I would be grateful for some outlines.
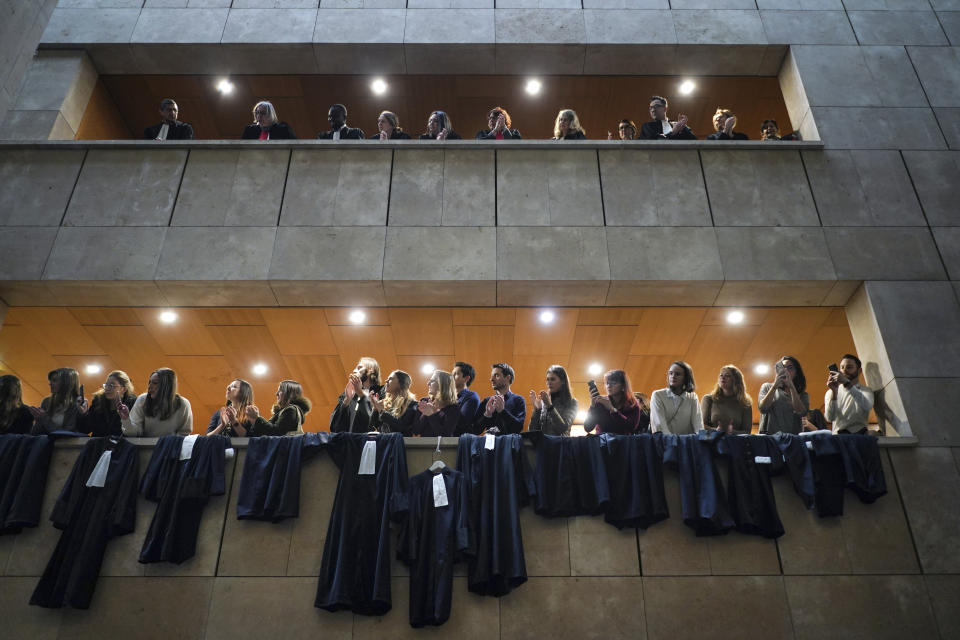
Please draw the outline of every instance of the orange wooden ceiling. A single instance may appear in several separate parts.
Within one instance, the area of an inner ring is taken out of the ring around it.
[[[77,139],[140,138],[143,129],[157,122],[159,100],[170,96],[178,102],[181,119],[192,124],[198,139],[237,139],[252,120],[251,109],[256,100],[272,100],[281,120],[288,122],[300,138],[308,139],[329,128],[326,119],[328,106],[339,101],[349,109],[348,124],[361,127],[367,135],[377,132],[376,119],[382,109],[397,112],[402,127],[413,135],[423,133],[429,112],[439,108],[448,111],[457,131],[467,139],[486,126],[486,113],[497,104],[509,110],[515,127],[528,139],[551,139],[556,115],[560,108],[575,109],[590,139],[605,139],[608,129],[616,134],[618,121],[627,117],[639,125],[648,119],[649,96],[656,94],[669,97],[671,118],[685,112],[699,138],[712,133],[712,114],[719,105],[734,110],[739,116],[738,129],[758,140],[760,123],[767,118],[777,119],[785,133],[792,130],[777,77],[692,77],[698,88],[689,96],[681,96],[676,89],[684,78],[639,76],[544,76],[542,93],[534,98],[524,93],[525,76],[388,76],[389,90],[385,96],[372,96],[369,76],[300,75],[231,77],[237,89],[229,96],[223,96],[215,89],[219,76],[109,75],[102,77],[78,133]]]
[[[9,309],[0,331],[0,373],[13,373],[23,380],[24,402],[37,405],[47,393],[46,372],[57,367],[76,367],[89,397],[112,368],[128,372],[141,393],[151,370],[165,365],[178,371],[181,393],[193,403],[196,429],[205,428],[209,416],[221,405],[226,385],[237,376],[250,381],[262,412],[268,412],[279,379],[300,380],[315,406],[306,423],[309,430],[325,429],[330,410],[360,355],[376,356],[385,372],[401,367],[413,376],[415,393],[424,396],[427,376],[420,372],[426,362],[449,371],[456,359],[473,363],[479,374],[473,390],[488,396],[488,364],[506,360],[518,373],[513,390],[526,396],[530,389],[542,389],[545,369],[555,362],[567,367],[578,402],[587,405],[588,364],[598,361],[605,369],[626,368],[636,391],[648,393],[665,385],[665,371],[672,360],[684,359],[694,367],[700,395],[711,391],[721,365],[733,362],[744,371],[749,391],[755,398],[760,384],[771,377],[753,374],[753,366],[788,353],[799,358],[807,375],[812,407],[822,405],[826,365],[855,350],[843,308],[748,308],[742,325],[727,325],[725,308],[562,308],[550,326],[538,322],[539,309],[521,308],[368,308],[366,325],[351,325],[346,308],[255,308],[177,309],[178,322],[167,325],[158,320],[159,308],[71,308],[19,307]],[[269,373],[259,379],[250,370],[259,361],[268,365]],[[100,364],[104,373],[89,375],[83,370],[90,363]]]

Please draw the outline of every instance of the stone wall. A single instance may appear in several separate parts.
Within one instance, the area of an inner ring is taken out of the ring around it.
[[[843,517],[823,520],[805,510],[786,476],[774,480],[779,511],[787,533],[776,542],[736,533],[717,538],[696,538],[679,517],[679,488],[674,471],[664,472],[672,518],[643,531],[614,529],[598,516],[547,520],[524,508],[521,519],[529,581],[501,599],[473,595],[466,590],[465,566],[457,565],[452,619],[440,629],[415,631],[407,625],[408,570],[393,560],[393,611],[380,618],[316,610],[312,604],[338,471],[326,454],[304,464],[300,517],[277,524],[236,520],[235,503],[245,452],[241,439],[238,459],[228,464],[227,496],[212,499],[204,513],[196,556],[182,565],[140,565],[136,560],[156,505],[140,499],[135,532],[110,542],[92,606],[88,611],[42,609],[26,605],[60,533],[47,522],[14,536],[0,537],[0,609],[8,637],[57,638],[116,636],[147,638],[208,638],[322,635],[327,638],[420,637],[434,632],[462,638],[622,637],[643,638],[744,638],[762,631],[765,638],[834,637],[840,629],[872,638],[951,638],[960,632],[956,603],[959,583],[957,562],[937,551],[957,543],[957,518],[931,529],[925,519],[940,506],[917,487],[954,464],[943,465],[950,449],[881,450],[890,493],[872,505],[863,505],[848,491]],[[77,455],[77,446],[61,443],[54,453],[43,512],[48,512]],[[431,445],[408,439],[408,467],[415,474],[431,464]],[[442,454],[448,465],[456,461],[452,438]],[[142,470],[152,449],[146,444],[141,451]]]
[[[10,109],[14,108],[14,104],[25,75],[34,57],[34,53],[50,17],[57,4],[57,0],[8,0],[0,5],[0,115],[4,115]],[[8,128],[11,123],[5,118]]]

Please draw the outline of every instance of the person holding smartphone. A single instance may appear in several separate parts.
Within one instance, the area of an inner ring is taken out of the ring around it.
[[[33,435],[40,435],[56,431],[77,431],[77,419],[81,412],[85,413],[87,409],[87,404],[83,396],[82,387],[79,382],[79,374],[76,369],[68,368],[54,369],[48,373],[48,382],[51,394],[43,399],[40,407],[28,407],[34,419],[32,431]]]
[[[640,406],[631,389],[629,380],[625,371],[619,369],[608,371],[604,376],[605,395],[601,395],[594,381],[587,382],[591,397],[591,404],[584,422],[584,430],[588,433],[594,432],[598,434],[607,433],[629,435],[637,432],[640,419]]]
[[[827,381],[827,391],[825,397],[825,418],[833,424],[833,432],[859,434],[867,433],[869,414],[874,404],[874,394],[872,389],[858,383],[862,370],[861,360],[852,354],[844,354],[838,369],[835,365],[831,365]]]
[[[123,436],[122,427],[121,411],[128,411],[134,404],[137,397],[132,383],[128,375],[123,370],[115,370],[110,372],[99,390],[94,393],[91,399],[89,410],[84,411],[81,407],[81,413],[78,419],[78,430],[94,437]]]
[[[798,360],[792,356],[783,356],[775,365],[775,380],[762,384],[759,393],[759,409],[761,413],[759,432],[763,434],[771,434],[779,432],[798,434],[803,430],[802,419],[809,411],[809,396],[806,390],[806,380],[801,366]]]
[[[651,417],[650,430],[655,433],[660,432],[674,434],[693,434],[703,429],[703,420],[699,400],[695,392],[696,386],[692,369],[685,361],[675,361],[669,367],[667,373],[667,387],[653,392],[651,400]]]
[[[331,415],[329,426],[331,432],[341,432],[364,433],[371,429],[371,419],[374,409],[370,399],[371,392],[382,398],[384,394],[380,381],[380,369],[379,364],[373,357],[361,357],[354,369],[349,375],[344,391],[338,398],[337,403]]]

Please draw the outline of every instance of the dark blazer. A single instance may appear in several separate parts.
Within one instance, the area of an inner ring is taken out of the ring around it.
[[[167,140],[192,140],[195,136],[191,125],[185,122],[175,121],[173,125],[168,128]],[[162,122],[158,124],[144,129],[144,140],[155,140],[163,124]]]
[[[505,139],[523,139],[519,131],[515,129],[506,129],[503,134]],[[483,130],[478,132],[475,137],[477,139],[496,139],[495,134],[489,129],[487,130]]]
[[[720,132],[716,132],[708,136],[707,136],[706,140],[749,140],[749,137],[745,134],[735,131],[734,130],[732,136],[728,136],[726,133]]]
[[[459,140],[464,138],[454,131],[452,131],[447,134],[446,140]],[[437,140],[434,136],[429,135],[428,133],[424,133],[419,136],[419,140]]]
[[[565,140],[582,140],[587,139],[582,131],[578,131],[573,132],[569,133],[561,139]],[[556,137],[552,140],[559,140],[562,138],[556,138]]]
[[[696,140],[696,136],[689,127],[685,126],[682,130],[676,131],[676,122],[670,121],[670,125],[675,129],[667,136],[663,135],[661,121],[655,120],[643,123],[640,133],[640,139],[656,140],[659,139],[673,139]]]
[[[273,123],[269,130],[269,140],[293,139],[297,139],[294,133],[287,123],[283,122]],[[246,126],[240,138],[248,140],[259,140],[261,129],[259,125],[255,124],[251,124]]]
[[[406,139],[411,139],[411,136],[405,132],[397,129],[394,129],[389,139],[391,140]],[[368,139],[380,139],[379,131],[376,133],[369,136]]]
[[[349,127],[345,124],[340,130],[340,139],[363,139],[366,137],[362,129]],[[334,131],[328,131],[322,132],[317,135],[317,139],[325,139],[332,140]]]

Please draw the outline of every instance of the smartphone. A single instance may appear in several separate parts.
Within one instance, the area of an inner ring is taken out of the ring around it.
[[[82,405],[84,401],[85,394],[84,393],[84,386],[85,385],[81,384],[79,390],[79,395],[76,400],[76,401],[78,405]]]
[[[591,379],[587,383],[589,391],[591,395],[600,395],[595,381]]]
[[[778,376],[784,372],[784,366],[782,362],[783,361],[778,361],[775,366],[775,369]]]
[[[838,372],[839,372],[838,365],[835,363],[831,363],[828,367],[828,371],[833,373]]]

